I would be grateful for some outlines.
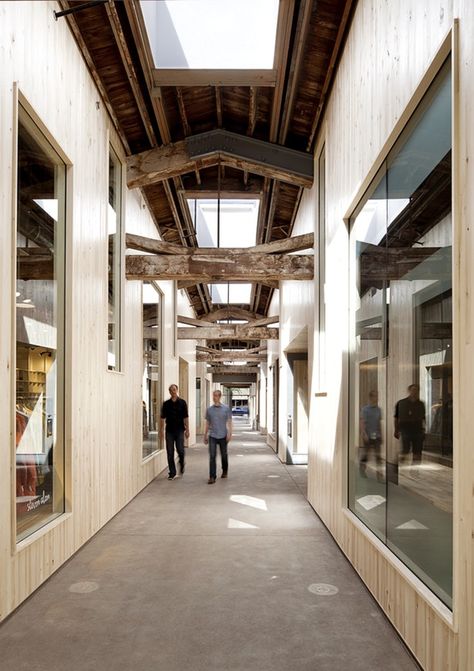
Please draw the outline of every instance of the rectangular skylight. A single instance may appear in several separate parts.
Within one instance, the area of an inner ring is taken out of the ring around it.
[[[210,199],[188,199],[188,205],[196,232],[199,247],[250,247],[256,245],[256,238],[260,201],[255,199]]]
[[[156,68],[205,69],[273,69],[279,0],[141,0],[141,7]]]
[[[215,304],[249,304],[250,302],[252,288],[252,284],[248,283],[236,284],[218,283],[220,284],[209,284],[208,286],[211,296],[212,302]]]

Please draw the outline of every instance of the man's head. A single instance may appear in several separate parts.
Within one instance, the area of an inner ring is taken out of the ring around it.
[[[419,385],[415,384],[411,384],[408,388],[408,390],[409,398],[413,400],[418,400],[419,398],[419,392],[420,390]]]
[[[213,393],[213,401],[215,405],[219,405],[221,401],[221,391],[219,390],[215,390]]]
[[[169,392],[172,399],[176,399],[178,396],[178,386],[175,384],[171,384],[169,387]]]
[[[373,390],[369,392],[369,403],[372,405],[376,405],[378,401],[378,392],[374,390]]]

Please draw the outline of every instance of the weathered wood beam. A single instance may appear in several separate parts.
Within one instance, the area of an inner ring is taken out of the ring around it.
[[[221,128],[223,124],[222,105],[222,101],[221,92],[219,87],[215,87],[216,110],[217,120],[217,128]]]
[[[214,375],[229,375],[234,376],[241,375],[257,375],[259,371],[259,366],[213,366],[208,370]]]
[[[305,250],[313,247],[314,241],[314,233],[310,233],[258,245],[248,248],[194,248],[176,245],[169,243],[132,234],[126,234],[126,248],[147,252],[155,254],[163,254],[192,256],[197,254],[200,256],[233,256],[241,254],[279,254]]]
[[[247,320],[247,321],[264,318],[264,316],[254,312],[233,306],[229,306],[227,307],[214,309],[203,317],[207,321],[215,322],[220,320],[231,319],[231,318],[238,319]]]
[[[248,282],[292,280],[296,281],[311,280],[314,276],[314,257],[310,255],[273,255],[253,253],[254,254],[240,253],[229,256],[218,254],[211,256],[200,255],[197,249],[196,253],[190,256],[178,255],[173,256],[165,255],[132,255],[126,256],[126,275],[129,280],[141,280],[150,279],[195,281],[206,283],[244,281]]]
[[[313,163],[311,155],[275,144],[222,130],[216,130],[189,137],[184,140],[154,148],[129,157],[127,161],[127,181],[129,188],[142,187],[203,168],[215,165],[227,166],[265,176],[303,187],[311,187],[313,182]]]
[[[276,141],[278,132],[285,81],[287,60],[290,49],[290,45],[292,24],[295,5],[295,0],[280,0],[275,49],[275,59],[274,63],[277,73],[270,123],[270,141]]]
[[[206,315],[203,320],[192,318],[182,315],[178,315],[177,319],[177,323],[186,324],[186,325],[202,327],[209,326],[214,326],[214,323],[211,321],[204,321]]]
[[[216,87],[229,86],[242,86],[246,87],[251,86],[274,87],[277,82],[277,71],[273,69],[196,69],[174,68],[161,68],[153,70],[153,77],[154,87],[202,87],[212,86]],[[152,96],[155,95],[155,88],[152,88],[151,92]]]
[[[250,321],[248,325],[253,327],[262,326],[266,326],[280,322],[279,321],[279,317],[277,314],[276,316],[272,316]]]
[[[241,355],[235,352],[232,352],[214,355],[209,353],[196,352],[196,362],[217,363],[231,361],[244,361],[256,363],[267,361],[267,356],[259,354]]]
[[[179,289],[186,289],[195,286],[200,283],[195,280],[178,280],[177,287]],[[266,286],[273,289],[279,289],[279,282],[271,280],[264,279],[260,279],[259,284]],[[242,283],[244,281],[239,281]],[[207,318],[207,313],[206,316]]]
[[[23,256],[18,259],[17,270],[17,278],[23,280],[53,280],[55,275],[54,265],[54,261],[51,255],[50,256],[40,257],[27,257]]]
[[[279,335],[279,328],[257,327],[254,328],[243,325],[229,326],[231,325],[220,325],[218,326],[197,328],[193,327],[178,327],[178,339],[183,340],[209,339],[216,340],[243,339],[241,340],[259,340],[278,339]]]
[[[249,121],[248,123],[247,134],[252,137],[255,131],[257,115],[258,88],[254,86],[250,87],[249,100]]]
[[[364,287],[373,282],[379,283],[384,281],[409,279],[409,275],[415,273],[419,279],[435,279],[451,276],[450,262],[452,251],[450,247],[441,248],[431,247],[382,247],[360,243],[359,270]]]
[[[235,351],[247,354],[245,355],[254,354],[258,354],[267,353],[267,345],[260,346],[251,348],[234,349]],[[222,349],[213,348],[201,345],[196,345],[196,350],[199,352],[203,352],[213,354],[220,354],[225,351]]]

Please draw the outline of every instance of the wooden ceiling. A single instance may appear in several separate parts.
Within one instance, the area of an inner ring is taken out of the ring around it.
[[[66,16],[69,23],[128,155],[134,154],[196,134],[220,128],[311,153],[343,41],[356,0],[281,0],[275,54],[276,81],[274,86],[193,86],[156,86],[154,68],[138,0],[107,1]],[[142,193],[150,208],[160,235],[164,241],[192,247],[198,245],[186,199],[200,194],[209,197],[237,192],[261,199],[257,236],[257,244],[290,237],[303,188],[225,166],[213,166],[144,187]],[[206,284],[187,287],[188,296],[197,316],[202,316],[220,305],[212,305]],[[273,291],[271,287],[255,284],[250,304],[239,306],[263,315],[267,314]],[[60,3],[65,10],[83,4],[84,0],[64,0]]]

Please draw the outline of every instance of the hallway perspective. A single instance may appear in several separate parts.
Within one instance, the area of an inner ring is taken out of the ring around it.
[[[75,671],[206,671],[414,671],[419,668],[303,496],[305,467],[283,466],[258,432],[252,430],[245,419],[236,419],[234,440],[230,445],[229,479],[207,486],[207,449],[203,445],[188,449],[185,476],[168,483],[165,473],[158,477],[11,616],[0,629],[1,671],[29,671],[33,668]],[[40,649],[43,658],[40,666],[31,663]],[[337,587],[337,594],[328,593],[327,585]]]

